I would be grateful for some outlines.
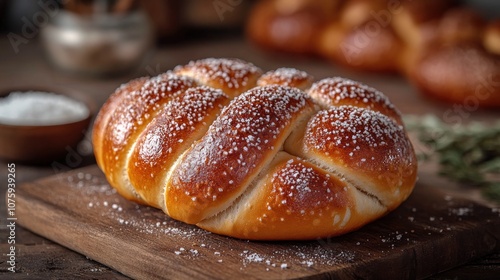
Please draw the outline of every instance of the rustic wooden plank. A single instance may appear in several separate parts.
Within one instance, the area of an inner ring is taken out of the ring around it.
[[[80,279],[84,278],[99,279],[109,279],[124,280],[129,278],[99,263],[90,260],[84,256],[70,251],[66,248],[60,246],[51,242],[44,244],[35,244],[31,245],[19,244],[16,245],[17,255],[16,274],[9,271],[4,271],[3,279],[53,279],[56,275],[58,279]],[[0,244],[0,250],[3,252],[8,252],[9,244]]]
[[[499,280],[500,254],[497,253],[489,256],[489,258],[472,262],[449,271],[444,272],[438,275],[430,277],[429,280],[443,280],[447,279],[466,280],[470,279],[493,280]]]
[[[151,279],[166,277],[179,279],[240,278],[250,279],[312,277],[345,279],[350,278],[423,278],[500,250],[500,212],[455,195],[438,191],[425,174],[421,174],[421,179],[411,197],[399,208],[385,217],[357,231],[342,237],[303,242],[252,242],[224,237],[170,219],[159,210],[137,205],[125,200],[109,187],[103,175],[95,165],[19,186],[17,200],[17,211],[18,221],[22,226],[134,278]]]

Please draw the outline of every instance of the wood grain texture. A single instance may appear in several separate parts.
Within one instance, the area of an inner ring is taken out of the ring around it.
[[[76,255],[73,259],[66,251],[72,252],[67,249],[56,244],[49,242],[50,243],[27,245],[22,244],[16,246],[18,252],[16,257],[23,262],[18,262],[16,269],[16,274],[6,270],[2,279],[7,279],[11,280],[22,279],[42,280],[49,279],[106,279],[125,280],[129,278],[101,264],[88,259],[82,255],[74,253]],[[0,249],[3,252],[8,252],[8,244],[1,244]]]
[[[440,192],[425,180],[420,180],[412,196],[397,210],[385,217],[353,233],[335,238],[303,242],[252,242],[220,236],[171,219],[158,210],[133,203],[125,200],[111,189],[95,165],[49,177],[19,186],[17,196],[17,211],[18,223],[28,229],[134,278],[143,279],[208,279],[217,278],[230,279],[241,278],[248,279],[291,278],[308,277],[344,279],[360,278],[367,279],[417,279],[426,277],[500,250],[500,212],[453,195]]]

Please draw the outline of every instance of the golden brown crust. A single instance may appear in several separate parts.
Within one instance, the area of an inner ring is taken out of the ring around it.
[[[321,164],[326,168],[339,172],[359,188],[379,199],[383,205],[391,209],[410,194],[416,177],[416,161],[411,143],[406,137],[404,129],[386,116],[374,111],[350,106],[340,106],[319,112],[307,125],[301,150],[301,155]]]
[[[407,198],[413,188],[416,178],[416,159],[396,109],[382,93],[356,82],[339,78],[324,79],[304,91],[289,85],[306,87],[311,84],[311,75],[294,69],[280,69],[269,72],[259,79],[259,70],[251,64],[239,60],[217,59],[206,59],[175,68],[177,74],[170,72],[151,79],[136,80],[120,88],[103,107],[96,120],[93,138],[96,157],[109,182],[126,198],[160,208],[173,218],[202,227],[216,233],[235,237],[264,240],[309,239],[339,235],[356,229],[378,218],[395,208]],[[220,90],[203,84],[216,85]],[[257,81],[266,86],[254,86]],[[246,86],[252,88],[240,94]]]
[[[328,108],[334,106],[351,105],[356,107],[367,108],[381,113],[391,118],[397,123],[401,125],[403,124],[400,113],[384,94],[377,90],[361,83],[344,78],[338,77],[329,78],[323,79],[313,84],[308,93],[315,101],[323,106],[323,108]]]
[[[336,49],[332,45],[323,48],[335,52],[329,56],[334,57],[339,63],[352,68],[360,68],[367,71],[390,72],[397,72],[399,65],[399,58],[398,54],[401,53],[402,45],[400,41],[391,28],[383,28],[373,21],[368,21],[351,30],[346,31],[344,35],[341,39],[341,42]]]
[[[340,46],[343,41],[343,39],[346,35],[346,29],[342,27],[338,21],[331,21],[327,24],[326,24],[322,31],[318,36],[317,40],[315,40],[316,44],[316,52],[322,56],[327,58],[335,62],[343,60],[337,57],[342,54],[341,51]]]
[[[343,29],[350,30],[355,29],[369,21],[373,20],[373,13],[387,8],[387,0],[351,0],[349,1],[345,1],[339,16],[339,21]]]
[[[198,83],[222,90],[232,98],[255,86],[258,78],[262,74],[261,70],[250,63],[235,59],[225,59],[227,58],[218,59],[212,58],[202,59],[203,60],[192,61],[185,65],[176,67],[174,71],[177,75],[186,76],[192,78],[198,82]]]
[[[102,156],[102,145],[105,132],[107,126],[111,115],[110,111],[114,111],[117,106],[124,100],[125,96],[131,92],[138,91],[147,80],[147,77],[143,77],[131,81],[127,83],[122,85],[109,97],[107,101],[102,107],[95,119],[95,124],[93,128],[93,148],[95,153],[97,164],[103,168],[104,164],[104,160]]]
[[[308,89],[312,85],[313,77],[307,73],[293,68],[279,68],[273,71],[269,71],[260,77],[257,82],[257,86],[276,85],[280,85],[292,87],[304,90]]]
[[[179,156],[196,140],[202,136],[218,114],[223,107],[229,102],[229,98],[221,91],[206,87],[196,87],[181,92],[172,98],[170,102],[164,106],[158,114],[148,125],[138,138],[129,162],[128,171],[132,185],[137,186],[134,190],[149,204],[158,208],[164,208],[164,198],[157,195],[163,191],[166,174]]]
[[[223,111],[202,139],[193,145],[181,159],[172,174],[166,194],[168,213],[174,218],[191,223],[196,223],[219,212],[239,196],[258,173],[272,158],[278,151],[296,120],[301,115],[312,110],[312,102],[308,100],[306,95],[297,89],[278,86],[267,86],[253,89],[236,98]]]
[[[119,95],[120,102],[114,103],[112,100],[110,104],[116,104],[109,111],[108,122],[102,132],[102,153],[106,154],[101,158],[103,171],[109,175],[108,179],[113,186],[115,186],[120,193],[127,198],[141,202],[143,201],[130,186],[123,170],[126,165],[128,153],[122,152],[130,150],[139,134],[143,130],[147,123],[149,118],[154,116],[157,111],[162,105],[167,103],[175,93],[196,85],[193,80],[183,77],[174,76],[170,73],[166,73],[145,81],[141,85],[139,80],[131,85],[130,91],[126,91],[129,86],[125,86],[124,93]]]
[[[442,100],[451,103],[463,104],[464,106],[500,107],[500,57],[487,52],[480,46],[472,44],[462,44],[460,45],[450,45],[430,50],[426,53],[413,70],[410,77],[413,83],[425,94],[433,98]]]
[[[500,56],[500,19],[498,19],[488,24],[487,28],[484,33],[484,45],[487,50],[492,53],[496,55]]]
[[[256,4],[251,13],[247,27],[247,35],[254,41],[271,49],[280,50],[284,50],[296,53],[313,53],[315,48],[311,42],[314,42],[317,35],[333,14],[339,1],[324,0],[316,1],[288,1],[279,0],[277,1],[262,1]]]
[[[369,213],[355,213],[362,208],[356,208],[356,190],[334,175],[329,173],[306,161],[282,152],[278,154],[271,164],[268,175],[262,178],[250,195],[242,199],[243,208],[237,217],[222,219],[216,217],[200,223],[200,227],[213,231],[232,231],[235,237],[256,240],[273,240],[314,239],[320,236],[332,236],[333,232],[338,235],[357,229],[367,220],[371,220],[385,210],[378,206]],[[364,215],[363,221],[352,217],[359,217]]]

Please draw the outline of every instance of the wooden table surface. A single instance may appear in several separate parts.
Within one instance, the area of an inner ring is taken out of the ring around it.
[[[343,76],[364,82],[384,92],[404,114],[415,114],[420,115],[430,113],[442,118],[447,114],[461,117],[454,119],[464,123],[474,120],[491,121],[500,119],[500,112],[491,111],[463,110],[459,113],[453,105],[439,103],[423,98],[402,78],[395,75],[356,73],[333,65],[317,58],[305,57],[296,57],[280,54],[265,52],[256,48],[241,38],[222,38],[195,43],[189,42],[172,44],[156,48],[142,65],[132,72],[122,76],[103,78],[80,76],[62,71],[52,67],[45,57],[38,41],[34,39],[25,44],[19,46],[19,52],[15,53],[7,38],[4,36],[0,38],[0,91],[20,87],[54,86],[78,91],[87,95],[99,106],[103,104],[110,94],[121,84],[139,76],[158,74],[179,64],[184,64],[190,60],[207,57],[236,57],[250,61],[264,70],[269,70],[284,66],[297,68],[308,72],[318,79],[330,76]],[[23,279],[129,279],[122,274],[57,244],[17,226],[15,238],[16,244],[16,261],[17,273],[13,274],[7,270],[7,255],[9,251],[6,205],[1,202],[0,207],[1,226],[0,231],[0,250],[2,254],[0,261],[0,278]],[[81,167],[96,163],[89,149],[82,149],[77,153],[58,161],[56,170],[51,165],[41,166],[33,166],[16,164],[16,183],[20,184],[60,172],[61,167],[69,169]],[[500,273],[500,252],[431,277],[431,279],[496,279]],[[7,186],[7,161],[0,161],[0,199],[5,202],[5,193]],[[484,201],[476,192],[460,189],[459,191],[478,201]],[[90,143],[85,139],[83,144]]]

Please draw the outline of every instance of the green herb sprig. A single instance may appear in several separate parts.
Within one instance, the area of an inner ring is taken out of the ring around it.
[[[493,201],[500,202],[500,122],[490,125],[486,125],[476,122],[465,125],[456,125],[452,126],[443,122],[436,117],[431,115],[422,117],[410,116],[405,116],[404,121],[407,129],[410,133],[414,133],[420,142],[430,150],[430,152],[424,152],[418,155],[420,160],[428,160],[437,158],[440,167],[439,174],[450,178],[455,181],[479,187],[485,196]]]

